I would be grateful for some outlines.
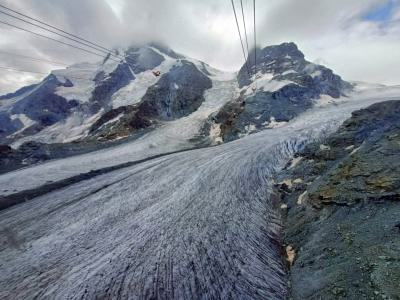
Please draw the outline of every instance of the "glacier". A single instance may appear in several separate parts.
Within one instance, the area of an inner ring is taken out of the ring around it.
[[[112,299],[125,298],[137,299],[204,298],[283,299],[286,291],[285,275],[280,254],[279,238],[280,220],[269,189],[275,172],[279,170],[295,151],[308,142],[322,137],[332,131],[355,110],[376,102],[400,97],[399,86],[384,91],[380,88],[362,92],[347,101],[310,110],[281,127],[259,132],[226,144],[167,155],[89,179],[46,194],[0,212],[1,248],[0,298],[14,297],[27,299],[40,298],[82,299],[95,297]],[[20,190],[37,186],[48,180],[56,180],[80,172],[150,155],[149,143],[163,143],[162,136],[155,132],[129,144],[93,153],[45,163],[0,176],[1,189]],[[173,135],[178,126],[172,122],[169,128],[160,129]],[[179,121],[196,127],[196,117]],[[164,151],[185,146],[164,145]],[[218,93],[226,94],[223,87]],[[229,81],[220,84],[232,85]]]
[[[352,89],[342,93],[341,86],[351,86],[326,68],[308,63],[293,43],[271,48],[261,51],[262,60],[253,81],[242,70],[238,74],[219,71],[199,61],[185,57],[185,63],[205,75],[213,84],[205,90],[199,107],[187,110],[176,118],[166,114],[153,128],[134,139],[99,150],[36,164],[0,175],[0,202],[15,198],[18,204],[0,210],[0,299],[186,299],[284,299],[287,291],[286,274],[281,252],[281,225],[279,203],[271,194],[274,177],[294,154],[306,144],[323,138],[334,130],[356,110],[381,101],[400,99],[400,87],[351,83]],[[152,70],[160,70],[172,78],[167,84],[169,97],[183,87],[173,80],[183,64],[183,57],[172,52],[161,51],[154,47],[132,50],[131,55],[141,62],[128,68],[134,79],[125,81],[118,89],[106,97],[109,102],[93,111],[87,110],[76,111],[36,134],[15,140],[17,144],[27,139],[71,141],[86,136],[90,127],[103,117],[106,109],[118,112],[100,125],[106,127],[119,123],[124,116],[118,109],[130,105],[139,105],[150,89],[156,89],[161,79],[152,75]],[[84,76],[109,78],[119,65],[110,62],[104,66],[79,64],[66,70],[52,72],[58,81],[55,94],[70,101],[80,98],[80,105],[85,108],[98,85],[73,79]],[[219,123],[217,115],[234,102],[239,106],[236,128],[239,138],[227,142],[222,133],[224,122]],[[280,97],[284,93],[300,109],[286,118],[273,115],[280,107],[266,112],[263,106],[276,96]],[[2,104],[1,111],[10,111],[13,106],[47,82],[24,89]],[[23,129],[32,122],[26,115],[18,114]],[[301,90],[303,81],[312,87],[310,91]],[[149,50],[155,57],[148,61]]]

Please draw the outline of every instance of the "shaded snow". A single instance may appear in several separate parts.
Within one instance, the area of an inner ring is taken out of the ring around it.
[[[27,116],[24,114],[13,114],[15,115],[11,115],[11,120],[13,120],[18,119],[23,125],[24,127],[19,131],[22,131],[27,128],[31,126],[36,123],[35,121],[31,119]]]
[[[77,100],[82,103],[89,101],[89,100],[96,85],[94,79],[99,72],[104,71],[106,78],[108,74],[115,70],[119,63],[112,60],[108,60],[103,66],[100,62],[94,63],[81,63],[73,65],[65,69],[58,70],[52,71],[52,74],[55,75],[60,82],[65,83],[67,79],[74,85],[71,87],[67,87],[61,86],[56,88],[56,94],[65,98],[68,100]]]
[[[317,77],[321,76],[322,74],[323,73],[319,70],[317,70],[313,72],[309,75],[314,78]]]
[[[274,92],[280,89],[289,84],[297,84],[292,81],[288,80],[274,80],[274,74],[272,73],[264,73],[258,72],[255,77],[256,79],[251,82],[250,85],[243,87],[242,90],[245,90],[245,95],[247,96],[255,94],[256,91],[262,90],[266,92]]]
[[[319,99],[314,100],[314,105],[318,107],[323,107],[337,102],[335,101],[338,101],[338,99],[336,99],[330,96],[325,94],[321,94],[319,98]]]
[[[244,132],[239,133],[239,137],[242,138],[249,135],[250,134],[256,132],[257,130],[256,126],[253,124],[249,124],[244,127]]]
[[[16,141],[10,145],[14,148],[17,148],[25,142],[33,140],[38,142],[47,143],[67,143],[86,136],[90,128],[101,116],[101,114],[105,111],[101,110],[96,114],[91,116],[87,115],[83,112],[76,111],[74,112],[64,120],[45,128],[41,131],[34,135],[29,136],[21,138]]]
[[[222,137],[221,136],[221,124],[212,123],[209,134],[213,145],[222,143],[223,141]]]
[[[271,129],[274,128],[278,128],[283,126],[287,124],[289,122],[283,122],[285,121],[280,122],[276,121],[277,120],[273,117],[271,117],[269,123],[268,121],[262,124],[266,127],[265,128]]]
[[[41,87],[43,83],[41,83],[39,84],[31,90],[29,90],[22,94],[18,96],[12,98],[6,99],[0,101],[0,111],[11,111],[15,103],[16,103]]]
[[[284,72],[281,74],[283,76],[291,74],[297,74],[298,72],[294,70],[288,70]]]
[[[138,103],[146,93],[147,89],[157,83],[161,76],[158,77],[153,74],[153,71],[159,71],[163,74],[167,73],[173,66],[178,64],[177,60],[173,59],[157,50],[156,48],[151,47],[151,49],[163,56],[165,60],[158,66],[152,70],[145,71],[135,75],[136,78],[129,84],[118,91],[112,96],[112,105],[114,109],[122,106],[131,105]]]

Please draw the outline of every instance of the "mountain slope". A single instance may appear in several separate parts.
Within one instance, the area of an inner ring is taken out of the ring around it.
[[[390,101],[375,104],[365,109],[353,112],[351,117],[343,123],[339,130],[320,142],[310,144],[297,154],[296,162],[280,174],[278,180],[281,191],[285,223],[284,242],[295,255],[290,270],[290,275],[293,299],[358,299],[367,298],[396,299],[400,293],[400,237],[399,232],[400,222],[400,118],[400,101]]]
[[[28,140],[47,143],[66,142],[91,138],[91,133],[98,129],[92,127],[95,122],[98,127],[103,115],[119,108],[121,113],[134,111],[139,118],[164,119],[169,115],[175,118],[189,113],[199,107],[203,100],[202,96],[205,90],[211,87],[211,80],[205,75],[191,62],[171,50],[155,45],[148,45],[140,48],[129,48],[123,52],[124,60],[117,62],[110,57],[97,64],[84,63],[75,65],[63,70],[54,71],[39,84],[29,88],[22,89],[13,94],[1,98],[0,119],[3,130],[0,134],[0,141],[17,146]],[[162,76],[157,77],[151,73],[155,70],[160,71]],[[161,106],[159,110],[151,112],[155,108],[156,104]],[[183,101],[189,97],[193,98],[189,101]],[[155,94],[159,99],[153,98]]]
[[[5,172],[31,164],[111,147],[123,147],[122,143],[142,138],[148,141],[149,156],[173,151],[217,144],[239,138],[257,131],[285,125],[287,121],[313,106],[350,100],[361,92],[357,90],[358,85],[352,85],[343,81],[329,69],[307,62],[302,54],[292,42],[270,47],[257,51],[257,77],[249,78],[244,67],[236,74],[221,72],[199,61],[175,53],[169,49],[153,44],[141,47],[115,50],[126,58],[119,63],[108,58],[97,64],[81,63],[62,70],[54,71],[39,84],[24,88],[13,94],[4,96],[0,102],[1,142],[11,145],[14,149],[4,146],[1,151],[0,172]],[[379,86],[373,89],[387,92],[387,88]],[[161,71],[161,76],[155,76],[152,71]],[[137,160],[143,158],[139,153]],[[129,160],[135,158],[128,154]],[[349,97],[343,96],[346,92]]]
[[[322,97],[338,98],[352,91],[352,85],[344,81],[331,70],[325,67],[308,62],[294,43],[285,43],[257,50],[257,62],[255,66],[254,49],[248,60],[238,73],[238,82],[241,89],[240,97],[227,105],[215,118],[215,122],[221,128],[223,141],[227,141],[235,139],[244,135],[283,124],[311,107]],[[247,72],[249,68],[251,75]]]
[[[201,62],[176,54],[172,50],[153,44],[142,47],[115,50],[125,58],[118,62],[110,56],[97,64],[82,63],[74,65],[64,70],[54,71],[38,85],[27,87],[1,98],[0,117],[2,128],[0,135],[0,142],[17,147],[27,141],[47,143],[64,143],[72,141],[108,141],[126,137],[142,129],[156,126],[166,121],[186,116],[198,109],[204,100],[204,92],[212,87],[214,74],[223,74]],[[237,76],[240,94],[226,104],[224,109],[206,124],[203,133],[207,135],[210,128],[222,130],[221,136],[216,139],[231,140],[252,132],[273,126],[275,122],[285,122],[312,106],[313,101],[324,95],[337,98],[351,89],[351,85],[343,81],[329,69],[307,62],[294,43],[285,43],[280,45],[267,47],[257,52],[257,66],[254,66],[254,57],[250,54],[248,64],[257,75],[251,78],[243,65]],[[161,71],[161,77],[155,76],[152,71]]]

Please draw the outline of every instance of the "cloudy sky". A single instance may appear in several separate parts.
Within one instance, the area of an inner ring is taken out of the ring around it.
[[[7,6],[109,48],[119,46],[138,45],[151,41],[159,41],[168,45],[176,51],[204,61],[217,68],[235,71],[244,63],[230,0],[28,0],[2,0],[0,4]],[[296,42],[308,60],[326,65],[347,80],[353,80],[394,84],[400,84],[400,0],[256,0],[256,24],[258,45],[262,47],[287,41]],[[21,31],[0,23],[0,95],[41,79],[44,75],[12,71],[8,68],[44,73],[79,61],[96,61],[98,57],[80,51]],[[253,40],[252,15],[252,0],[243,0],[250,40]],[[45,32],[0,13],[0,21],[14,24],[39,33]],[[15,56],[15,54],[48,60],[53,62],[38,62],[27,58]],[[235,0],[237,9],[240,8],[240,0]],[[44,34],[55,37],[48,33]]]

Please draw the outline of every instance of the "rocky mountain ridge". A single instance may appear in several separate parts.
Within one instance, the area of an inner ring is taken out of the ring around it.
[[[235,101],[226,105],[215,117],[215,122],[221,127],[223,141],[229,141],[250,133],[284,124],[306,110],[312,107],[317,100],[322,96],[334,99],[344,96],[352,90],[352,85],[344,81],[331,70],[323,66],[312,63],[306,60],[304,55],[294,43],[284,43],[277,46],[272,46],[257,50],[257,58],[254,57],[254,50],[250,54],[247,62],[240,70],[237,77],[241,93],[240,97]],[[251,66],[249,75],[247,66]]]
[[[175,120],[186,122],[185,118],[197,112],[204,103],[207,92],[210,101],[219,102],[218,95],[211,94],[221,84],[234,80],[237,84],[228,84],[229,91],[223,92],[233,96],[202,116],[202,120],[195,132],[188,139],[189,147],[205,146],[233,140],[258,131],[279,126],[311,107],[321,96],[339,98],[353,87],[325,67],[308,62],[294,43],[285,43],[277,46],[270,46],[258,51],[255,78],[248,77],[244,67],[236,74],[229,74],[216,70],[204,63],[181,55],[168,48],[155,44],[121,50],[117,53],[125,58],[117,63],[109,57],[97,64],[76,64],[64,70],[55,70],[39,84],[23,88],[14,93],[3,96],[0,101],[0,143],[10,145],[3,147],[1,164],[3,172],[13,168],[50,159],[94,150],[137,138],[161,126],[167,126]],[[248,65],[254,63],[250,54]],[[155,76],[154,71],[160,71],[160,76]],[[180,134],[175,130],[178,139]]]

